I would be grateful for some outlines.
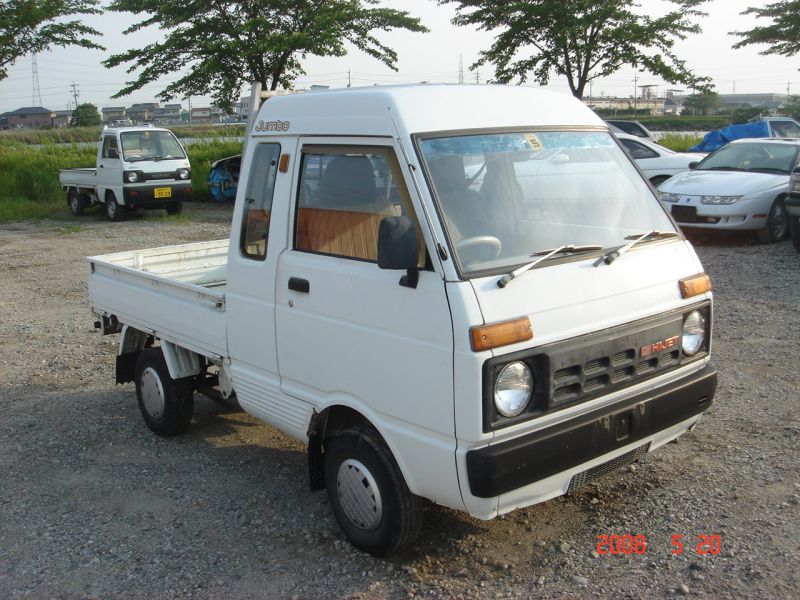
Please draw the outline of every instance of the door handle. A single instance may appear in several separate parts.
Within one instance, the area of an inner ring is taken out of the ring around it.
[[[303,278],[294,277],[290,277],[288,283],[288,289],[294,291],[302,293],[309,293],[310,289],[310,284],[308,280]]]

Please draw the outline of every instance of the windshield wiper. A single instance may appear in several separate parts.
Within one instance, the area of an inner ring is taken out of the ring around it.
[[[602,264],[610,265],[615,260],[641,242],[651,238],[662,238],[677,237],[680,235],[676,232],[664,232],[656,230],[652,230],[643,234],[636,234],[627,236],[623,239],[631,239],[631,242],[617,249],[603,255],[592,265],[596,267]]]
[[[531,269],[540,263],[556,255],[563,254],[575,254],[602,250],[602,246],[596,245],[586,245],[582,246],[568,245],[563,245],[556,248],[533,253],[529,256],[538,256],[535,260],[501,277],[497,282],[498,287],[503,288],[507,286],[511,281],[523,273]]]

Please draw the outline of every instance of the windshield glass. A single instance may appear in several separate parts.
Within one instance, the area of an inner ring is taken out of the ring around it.
[[[182,159],[186,156],[179,142],[170,131],[158,130],[144,130],[142,131],[134,131],[122,132],[120,136],[124,160],[130,162],[150,160],[177,159]]]
[[[776,137],[791,137],[793,138],[800,137],[800,126],[796,123],[792,121],[772,121],[770,124]]]
[[[789,173],[794,164],[798,147],[792,144],[782,143],[747,142],[726,145],[704,159],[696,166],[696,170],[727,170]]]
[[[646,182],[608,132],[566,131],[537,131],[530,132],[485,134],[422,139],[419,144],[453,251],[463,274],[468,275],[502,272],[529,262],[532,254],[564,245],[597,245],[606,248],[624,245],[628,236],[654,230],[674,232],[674,227]]]

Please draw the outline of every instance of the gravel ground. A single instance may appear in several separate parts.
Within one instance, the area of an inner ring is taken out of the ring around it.
[[[716,289],[714,362],[721,373],[716,402],[693,432],[638,462],[570,495],[485,523],[439,507],[428,508],[421,542],[392,560],[379,560],[352,549],[334,523],[324,492],[308,492],[304,447],[257,420],[200,398],[189,434],[164,440],[148,432],[138,412],[133,385],[114,386],[113,367],[117,336],[98,336],[87,304],[85,256],[119,250],[228,237],[228,210],[193,208],[193,217],[167,221],[153,215],[111,225],[97,215],[31,224],[0,225],[0,382],[0,598],[503,598],[624,597],[797,598],[800,581],[800,484],[797,341],[800,337],[800,257],[788,242],[762,247],[747,237],[693,238]],[[645,535],[649,546],[643,555],[597,555],[597,535]],[[697,536],[718,534],[722,549],[716,556],[697,553]],[[686,547],[680,556],[671,553],[672,535],[682,535]]]

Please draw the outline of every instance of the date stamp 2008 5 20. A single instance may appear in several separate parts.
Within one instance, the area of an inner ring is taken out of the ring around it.
[[[595,550],[598,555],[645,555],[648,551],[648,541],[646,536],[642,534],[601,534],[596,537],[596,545]],[[700,534],[692,536],[686,536],[682,534],[672,534],[671,539],[671,553],[678,556],[686,551],[692,551],[698,555],[717,555],[721,552],[722,546],[721,536],[717,534]]]

